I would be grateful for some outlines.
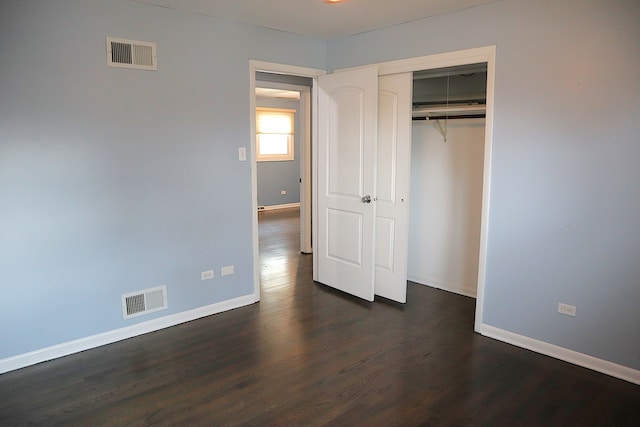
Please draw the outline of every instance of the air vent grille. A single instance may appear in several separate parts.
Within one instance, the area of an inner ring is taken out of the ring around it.
[[[122,295],[122,300],[123,318],[127,319],[141,315],[163,310],[168,308],[167,299],[166,286],[161,286],[156,288],[152,288]]]
[[[122,39],[107,37],[106,41],[107,47],[107,60],[109,66],[147,70],[157,70],[156,44],[154,43],[141,41]]]
[[[137,294],[126,298],[126,316],[130,316],[134,314],[144,312],[145,310],[145,301],[144,294]]]

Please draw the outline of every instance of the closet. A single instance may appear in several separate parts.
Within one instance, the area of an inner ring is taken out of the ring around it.
[[[487,63],[472,62],[465,66],[406,72],[406,67],[389,67],[397,72],[382,72],[374,66],[342,71],[318,77],[318,143],[314,145],[317,172],[315,192],[317,214],[314,226],[314,280],[372,302],[374,295],[405,303],[407,280],[475,297],[479,286],[480,245],[484,214],[482,202],[485,196],[483,186],[485,151],[485,118],[487,99]]]
[[[483,178],[487,73],[486,63],[413,72],[413,109],[411,157],[409,243],[407,271],[408,280],[418,283],[469,296],[476,297],[478,274]]]

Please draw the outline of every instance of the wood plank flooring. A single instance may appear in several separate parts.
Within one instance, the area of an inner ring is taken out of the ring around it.
[[[260,303],[1,375],[0,380],[0,426],[44,425],[49,426],[323,426],[640,426],[640,387],[617,379],[477,335],[473,331],[474,299],[409,283],[406,306],[383,300],[368,304],[311,281],[312,257],[298,253],[297,209],[260,213],[262,298]]]

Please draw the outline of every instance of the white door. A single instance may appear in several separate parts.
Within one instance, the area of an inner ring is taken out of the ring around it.
[[[374,259],[375,185],[378,84],[377,67],[341,72],[319,77],[318,110],[317,179],[317,212],[318,230],[315,254],[317,258],[316,280],[320,282],[369,301],[374,300]]]
[[[375,294],[402,303],[406,303],[408,242],[410,166],[411,151],[412,101],[412,73],[404,73],[379,77],[377,174],[376,197],[375,266]]]

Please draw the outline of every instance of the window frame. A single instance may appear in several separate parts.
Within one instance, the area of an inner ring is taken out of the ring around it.
[[[296,110],[292,109],[261,107],[256,107],[256,159],[258,162],[281,161],[291,161],[295,160],[294,140],[295,126],[295,116]],[[259,127],[261,112],[276,113],[282,113],[290,118],[290,125],[291,133],[259,132]],[[287,140],[287,153],[263,154],[261,152],[261,135],[279,135],[286,136]]]

